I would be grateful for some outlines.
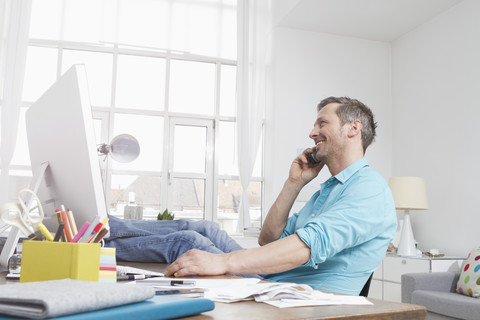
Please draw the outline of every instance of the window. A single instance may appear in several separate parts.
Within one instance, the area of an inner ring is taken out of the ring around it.
[[[127,133],[135,136],[140,143],[141,153],[135,161],[127,164],[116,162],[109,158],[100,157],[107,200],[112,214],[122,217],[124,207],[134,198],[136,203],[144,207],[144,218],[153,219],[167,208],[178,218],[206,219],[218,221],[227,232],[235,232],[241,193],[237,165],[235,94],[236,68],[236,0],[33,0],[22,108],[26,110],[51,84],[73,64],[85,64],[98,144],[108,142],[118,134]],[[262,174],[262,147],[261,145],[254,176],[248,190],[252,221],[257,227],[261,224],[263,179]],[[17,184],[24,186],[29,164],[26,138],[19,133],[12,169],[18,177]]]

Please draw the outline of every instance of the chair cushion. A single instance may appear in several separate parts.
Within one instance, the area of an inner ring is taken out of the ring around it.
[[[428,311],[456,318],[470,320],[478,320],[480,312],[480,300],[467,296],[456,293],[424,290],[415,290],[412,294],[412,299],[411,303],[425,306]]]
[[[457,283],[456,291],[461,294],[468,295],[472,297],[480,297],[480,246],[473,249],[469,254],[463,264],[463,267],[459,279]]]

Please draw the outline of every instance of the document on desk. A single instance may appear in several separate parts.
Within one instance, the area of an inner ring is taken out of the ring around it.
[[[285,299],[262,301],[266,303],[279,308],[299,307],[306,306],[339,305],[373,305],[373,303],[369,301],[363,296],[356,296],[332,295],[328,298],[324,297],[324,293],[317,291],[314,292],[320,294],[315,294],[309,299],[302,300],[296,299]]]
[[[159,286],[158,283],[163,283],[164,280],[172,281],[173,280],[180,282],[185,281],[195,281],[195,285],[190,285],[189,288],[204,289],[204,298],[219,302],[228,303],[242,301],[254,300],[257,302],[264,302],[279,308],[303,306],[328,305],[369,305],[373,304],[363,297],[338,295],[330,293],[325,293],[311,288],[311,286],[292,283],[270,282],[262,282],[258,279],[252,278],[218,279],[188,278],[156,278],[136,281],[136,284],[146,285],[150,285],[156,288],[165,288],[165,286]]]
[[[220,302],[230,302],[250,300],[254,300],[257,302],[263,302],[279,308],[306,306],[335,305],[369,305],[373,304],[363,297],[357,296],[349,296],[332,294],[312,289],[309,285],[290,283],[263,282],[260,283],[242,286],[233,286],[226,288],[213,289],[205,291],[205,298]]]
[[[238,286],[242,287],[258,283],[260,280],[256,278],[246,278],[224,279],[214,279],[192,278],[175,278],[158,277],[141,280],[131,282],[141,286],[150,286],[156,288],[170,288],[174,287],[179,288],[186,288],[205,289],[207,290],[212,289],[216,289],[227,288],[233,286]]]

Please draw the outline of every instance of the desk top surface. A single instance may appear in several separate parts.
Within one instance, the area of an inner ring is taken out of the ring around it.
[[[183,318],[193,320],[236,319],[246,319],[253,320],[257,319],[268,320],[297,319],[392,319],[400,320],[405,319],[426,319],[426,309],[422,306],[384,301],[368,298],[375,305],[365,305],[361,306],[347,305],[285,308],[281,309],[264,303],[257,303],[253,301],[230,303],[215,303],[215,309],[195,316]],[[148,263],[119,262],[120,265],[125,265],[154,271],[163,272],[167,266],[162,264]],[[6,271],[0,274],[0,285],[10,283],[14,283],[18,281],[5,280]],[[227,276],[213,277],[214,278],[223,278]]]

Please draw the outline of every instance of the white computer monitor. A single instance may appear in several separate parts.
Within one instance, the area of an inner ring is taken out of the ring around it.
[[[34,174],[38,171],[42,163],[49,163],[46,173],[38,191],[38,196],[42,202],[45,214],[51,216],[63,205],[73,211],[77,225],[81,226],[87,221],[92,221],[98,214],[101,222],[107,215],[107,210],[95,140],[95,135],[85,67],[81,65],[74,65],[61,76],[26,112],[26,126],[32,170]]]
[[[26,125],[30,156],[34,180],[39,179],[37,195],[41,201],[45,214],[45,225],[54,233],[56,228],[55,210],[63,205],[72,210],[79,229],[86,221],[93,221],[98,214],[101,222],[107,215],[107,209],[102,182],[100,167],[95,140],[95,136],[85,68],[83,65],[74,65],[59,78],[26,112]],[[17,246],[18,233],[11,232],[2,253],[2,264],[5,264],[6,256],[10,256],[13,251],[12,245]],[[36,178],[45,163],[49,163],[45,173]]]

